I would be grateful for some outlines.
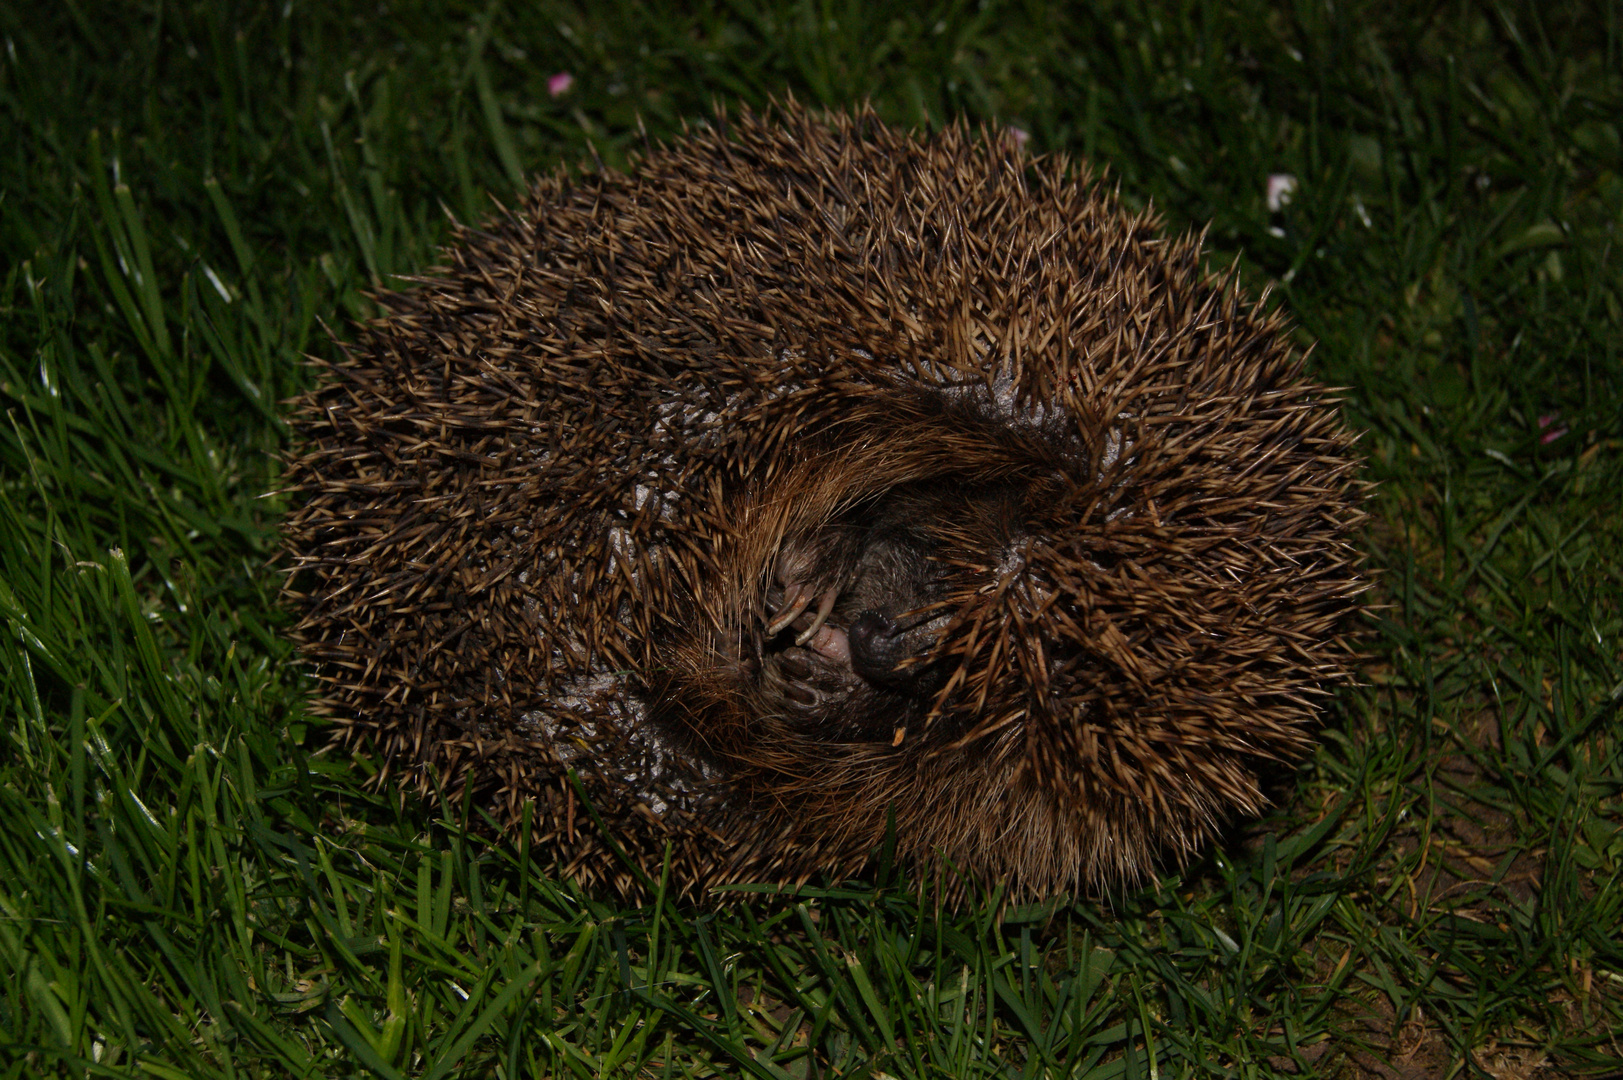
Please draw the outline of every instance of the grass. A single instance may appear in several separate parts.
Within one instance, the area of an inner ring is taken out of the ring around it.
[[[661,9],[634,3],[77,3],[0,6],[0,618],[0,973],[0,1076],[1153,1077],[1618,1075],[1623,1052],[1623,270],[1623,15],[1615,4],[1191,1],[1156,5],[733,3]],[[957,116],[1029,130],[1033,145],[1107,165],[1129,204],[1156,203],[1174,229],[1210,224],[1210,248],[1293,314],[1321,377],[1341,385],[1379,487],[1365,544],[1379,579],[1366,686],[1341,698],[1311,763],[1280,785],[1278,813],[1143,893],[1038,910],[937,912],[893,875],[700,913],[665,902],[620,911],[532,871],[524,846],[482,840],[476,808],[400,804],[364,786],[370,763],[327,757],[275,601],[279,402],[306,384],[300,359],[368,309],[366,290],[428,266],[449,213],[477,220],[532,172],[597,156],[610,164],[712,108],[787,94],[836,106],[871,98],[889,120],[930,125]],[[1299,178],[1291,205],[1270,214],[1262,196],[1270,172]],[[567,69],[575,85],[554,99],[545,80]]]

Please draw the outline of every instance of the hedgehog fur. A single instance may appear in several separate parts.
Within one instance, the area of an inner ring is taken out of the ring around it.
[[[587,886],[635,897],[667,854],[679,889],[859,872],[893,826],[897,857],[950,888],[1001,883],[1024,898],[1099,888],[1187,858],[1232,816],[1260,811],[1262,770],[1303,758],[1322,699],[1354,666],[1346,621],[1364,587],[1349,536],[1362,517],[1357,460],[1329,392],[1309,380],[1282,320],[1203,267],[1199,236],[1172,238],[1061,160],[1031,160],[1010,137],[953,126],[924,137],[885,126],[871,112],[823,117],[795,106],[717,120],[617,171],[543,178],[518,210],[455,233],[440,271],[396,293],[296,406],[289,483],[300,501],[284,527],[299,638],[341,747],[370,747],[395,782],[477,803],[515,825],[531,803],[532,850]]]

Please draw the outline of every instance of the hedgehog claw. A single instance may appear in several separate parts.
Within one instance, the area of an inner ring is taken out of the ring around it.
[[[784,692],[787,697],[796,702],[803,705],[815,705],[818,700],[818,695],[813,689],[793,683],[786,686]]]
[[[766,634],[768,638],[773,637],[780,633],[799,617],[809,605],[812,595],[809,590],[798,584],[787,587],[784,598],[784,607],[767,623]]]
[[[822,628],[829,615],[832,611],[837,597],[835,589],[829,589],[821,596],[817,612],[811,624],[796,637],[795,642],[796,646],[803,646],[814,638]]]

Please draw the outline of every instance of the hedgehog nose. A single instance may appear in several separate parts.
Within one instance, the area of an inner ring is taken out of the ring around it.
[[[919,672],[918,666],[900,667],[912,655],[903,627],[880,612],[870,610],[861,613],[853,622],[847,631],[852,670],[858,675],[871,683],[892,689],[903,690],[912,689],[917,683]]]

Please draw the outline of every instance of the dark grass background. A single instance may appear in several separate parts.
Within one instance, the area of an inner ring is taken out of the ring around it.
[[[1616,3],[1196,0],[1159,4],[590,3],[78,3],[0,5],[0,968],[0,1076],[701,1076],[808,1077],[1535,1076],[1623,1073],[1623,653],[1623,9]],[[524,847],[481,841],[477,808],[401,804],[364,787],[369,763],[325,757],[275,602],[276,452],[287,445],[278,403],[307,383],[300,360],[369,309],[364,291],[429,267],[447,218],[480,219],[534,172],[626,155],[711,113],[789,95],[834,107],[870,100],[886,120],[925,127],[960,118],[1029,131],[1031,150],[1085,157],[1178,230],[1210,224],[1211,253],[1292,313],[1320,378],[1341,385],[1379,487],[1364,544],[1380,574],[1366,687],[1341,698],[1318,756],[1280,787],[1278,813],[1145,893],[1040,910],[937,912],[892,875],[704,914],[664,904],[618,911],[527,870]],[[1298,178],[1292,203],[1270,213],[1263,192],[1274,172]]]

